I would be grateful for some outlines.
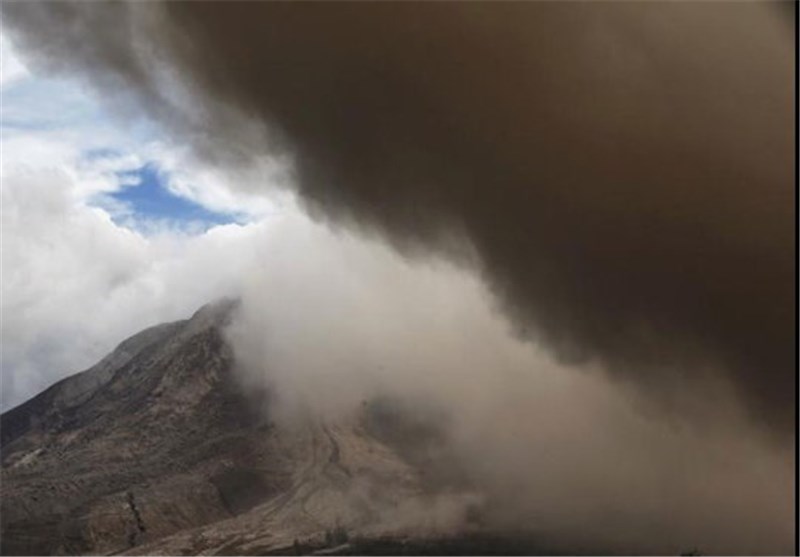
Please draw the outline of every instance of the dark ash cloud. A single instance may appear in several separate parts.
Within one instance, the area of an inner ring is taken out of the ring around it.
[[[614,378],[641,386],[662,400],[691,383],[697,369],[712,369],[729,377],[757,421],[782,434],[793,431],[795,403],[795,272],[792,97],[793,39],[784,11],[765,3],[282,3],[175,2],[162,5],[4,3],[4,21],[44,65],[86,71],[110,96],[136,102],[207,156],[233,168],[268,150],[292,155],[300,197],[315,214],[377,232],[400,248],[414,252],[441,250],[462,258],[454,238],[467,240],[476,265],[522,336],[542,339],[563,358],[601,361]],[[164,75],[175,75],[197,105],[179,104]],[[266,134],[238,124],[245,121],[263,123]],[[153,60],[178,73],[153,71]]]

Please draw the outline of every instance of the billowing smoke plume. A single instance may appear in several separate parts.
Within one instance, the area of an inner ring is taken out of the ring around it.
[[[693,547],[722,552],[791,552],[793,460],[789,445],[795,406],[794,192],[792,170],[792,36],[784,11],[765,3],[241,3],[177,2],[167,4],[3,3],[4,22],[46,68],[85,72],[120,110],[143,109],[203,157],[235,174],[273,156],[282,157],[292,169],[291,185],[312,215],[351,227],[337,237],[305,221],[275,225],[254,260],[240,318],[229,334],[244,372],[274,388],[276,411],[344,415],[374,396],[390,395],[443,408],[449,416],[448,444],[485,497],[496,527],[532,525],[616,550],[671,552]],[[753,426],[775,432],[780,444],[763,446]]]
[[[724,373],[747,402],[754,419],[786,434],[794,425],[794,201],[792,167],[792,37],[785,10],[763,3],[353,3],[177,3],[158,5],[7,3],[2,7],[7,24],[51,67],[82,68],[121,105],[134,99],[204,156],[236,169],[269,152],[291,157],[299,195],[313,213],[376,232],[407,252],[438,251],[477,268],[522,337],[540,340],[565,360],[599,362],[616,377],[659,394],[685,388],[700,368]]]
[[[241,314],[228,333],[244,378],[270,390],[267,407],[276,423],[291,424],[310,415],[333,425],[356,416],[375,400],[398,400],[411,415],[438,431],[425,475],[432,477],[432,501],[401,514],[392,507],[386,527],[457,526],[465,504],[477,510],[484,526],[494,531],[531,532],[566,552],[649,554],[675,554],[697,548],[704,553],[751,554],[791,552],[794,532],[792,491],[793,463],[789,452],[761,443],[723,382],[699,383],[683,406],[692,410],[686,421],[670,420],[642,408],[647,399],[607,382],[603,376],[556,362],[543,348],[511,336],[506,319],[491,310],[490,293],[473,275],[443,262],[410,263],[380,243],[330,231],[303,218],[285,216],[266,224],[242,297]]]

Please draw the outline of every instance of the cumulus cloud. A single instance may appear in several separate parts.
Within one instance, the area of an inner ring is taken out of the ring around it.
[[[3,338],[3,409],[23,401],[57,380],[92,365],[119,342],[144,327],[167,320],[185,318],[199,306],[219,296],[235,293],[248,252],[248,241],[258,236],[258,224],[216,227],[201,235],[185,235],[169,230],[147,236],[115,224],[107,212],[88,203],[90,199],[80,194],[97,176],[74,167],[4,169],[2,194]]]
[[[211,210],[239,216],[243,221],[255,221],[275,214],[294,205],[294,201],[288,190],[290,180],[288,164],[279,158],[261,157],[237,172],[231,172],[207,162],[198,161],[190,149],[169,143],[156,142],[144,148],[142,156],[155,164],[167,176],[166,185],[175,194],[195,202]],[[254,191],[248,191],[244,184],[257,184],[261,186]],[[271,189],[266,196],[263,189],[267,183]]]
[[[257,219],[279,207],[268,199],[240,196],[233,202],[224,183],[198,165],[186,169],[179,149],[140,126],[122,126],[105,112],[90,92],[73,80],[46,78],[26,68],[4,34],[3,55],[20,64],[15,78],[2,82],[2,163],[0,167],[2,239],[2,407],[5,411],[62,378],[92,365],[128,336],[151,324],[188,317],[200,306],[222,295],[235,295],[261,228]],[[216,227],[195,234],[180,223],[149,219],[146,214],[122,218],[130,208],[109,205],[107,195],[137,185],[130,180],[131,172],[155,161],[175,178],[163,187],[175,187],[176,193],[213,210],[227,210],[243,215],[242,223]]]

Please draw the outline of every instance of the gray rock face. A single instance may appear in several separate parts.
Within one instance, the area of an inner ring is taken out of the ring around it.
[[[220,333],[234,306],[230,301],[203,308],[192,319],[156,326],[131,337],[94,367],[59,382],[31,400],[2,415],[2,553],[99,553],[123,550],[146,538],[228,515],[222,499],[213,484],[197,481],[218,473],[220,444],[246,468],[256,457],[245,440],[263,425],[249,408],[230,373],[233,358]],[[172,515],[163,523],[153,519],[153,512]]]
[[[351,551],[353,535],[375,540],[388,533],[435,523],[437,528],[460,527],[476,505],[465,490],[438,481],[439,491],[426,486],[424,446],[413,441],[426,438],[418,423],[406,430],[385,401],[365,403],[360,415],[332,423],[309,420],[289,425],[272,424],[263,410],[266,396],[243,388],[236,379],[232,352],[224,340],[223,329],[237,307],[235,302],[225,301],[203,307],[191,319],[152,327],[128,339],[94,367],[59,382],[32,399],[2,415],[2,529],[0,545],[3,554],[198,554],[241,554]],[[425,517],[425,509],[438,508],[436,517]]]

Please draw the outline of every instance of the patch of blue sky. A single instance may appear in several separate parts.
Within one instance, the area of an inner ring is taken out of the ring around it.
[[[193,233],[200,233],[214,226],[247,222],[243,215],[214,211],[178,193],[170,185],[170,174],[153,162],[142,165],[138,157],[144,156],[149,146],[160,139],[161,133],[156,123],[143,118],[121,121],[110,116],[108,109],[88,84],[69,78],[31,73],[25,70],[13,79],[0,82],[0,141],[6,148],[19,139],[24,147],[37,142],[64,146],[78,158],[74,163],[90,173],[111,174],[115,189],[91,196],[86,202],[107,211],[116,224],[147,233],[164,230]],[[23,164],[25,156],[43,156],[37,151],[23,147],[11,153]],[[8,60],[8,44],[0,44],[4,65]]]
[[[201,233],[214,226],[239,223],[243,221],[239,215],[214,211],[172,191],[169,186],[169,174],[161,169],[154,163],[148,163],[138,169],[118,172],[117,176],[122,186],[119,190],[105,194],[94,200],[94,204],[108,210],[117,225],[135,229],[146,233],[157,228],[183,231],[191,233]]]

